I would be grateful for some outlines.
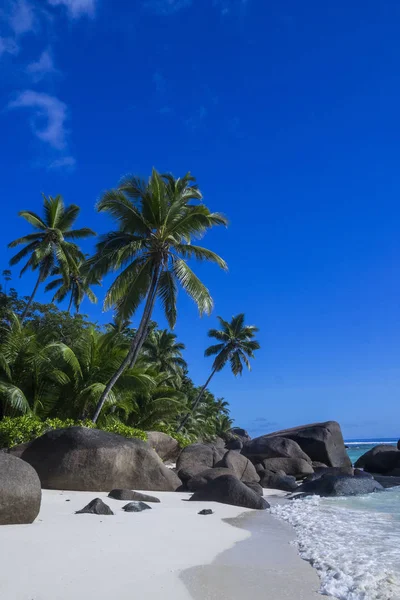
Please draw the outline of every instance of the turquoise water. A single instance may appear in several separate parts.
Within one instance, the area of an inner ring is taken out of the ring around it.
[[[343,600],[400,600],[400,488],[394,488],[378,493],[355,497],[339,498],[320,498],[315,496],[292,501],[272,508],[272,513],[292,524],[296,531],[298,548],[301,556],[317,569],[321,582],[321,593]],[[353,463],[365,452],[374,446],[383,443],[397,444],[397,440],[357,440],[347,441],[349,455]]]

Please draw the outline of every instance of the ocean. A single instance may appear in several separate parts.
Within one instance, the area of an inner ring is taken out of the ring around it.
[[[342,600],[400,600],[400,488],[392,488],[382,492],[363,496],[343,498],[330,498],[308,497],[272,507],[271,512],[276,516],[290,523],[296,530],[298,548],[300,555],[317,569],[321,582],[321,593]],[[365,452],[376,445],[383,443],[397,445],[397,439],[382,439],[352,440],[346,441],[349,455],[353,463]]]

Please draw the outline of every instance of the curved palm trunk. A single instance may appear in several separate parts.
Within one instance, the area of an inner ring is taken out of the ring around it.
[[[40,272],[36,283],[32,293],[24,310],[21,316],[21,323],[23,323],[26,317],[30,307],[38,289],[39,285],[41,281],[41,274]]]
[[[73,299],[73,291],[71,291],[70,302],[69,300],[68,311],[70,314],[71,310]]]
[[[200,401],[204,394],[204,393],[210,382],[217,370],[218,369],[214,368],[206,382],[201,389],[199,394],[194,403],[192,408],[190,412],[187,413],[181,422],[178,428],[177,429],[177,433],[179,433],[183,427],[184,427],[188,420],[190,416],[196,409]]]
[[[148,326],[154,307],[157,294],[160,270],[158,265],[154,272],[140,324],[135,336],[132,341],[128,354],[118,369],[108,382],[98,402],[95,413],[92,420],[95,424],[99,416],[110,391],[128,366],[133,368],[148,332]]]

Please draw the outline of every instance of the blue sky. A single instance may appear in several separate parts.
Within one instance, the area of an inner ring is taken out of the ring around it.
[[[2,182],[1,269],[6,268],[10,255],[4,245],[28,229],[16,214],[22,208],[41,211],[41,192],[64,195],[66,203],[78,203],[82,208],[79,224],[103,232],[111,228],[110,220],[92,210],[98,196],[128,172],[147,176],[153,166],[179,176],[189,170],[196,176],[209,208],[223,212],[230,218],[230,228],[210,233],[203,242],[226,258],[230,270],[227,275],[208,265],[197,269],[213,294],[216,306],[212,317],[199,319],[192,303],[180,294],[177,333],[187,346],[186,356],[193,377],[199,385],[206,378],[211,362],[202,355],[217,314],[226,317],[244,311],[248,322],[259,325],[261,346],[252,372],[236,380],[227,370],[216,377],[211,390],[230,401],[236,422],[256,434],[306,422],[339,419],[346,437],[399,436],[400,338],[399,274],[400,6],[396,1],[356,0],[350,2],[231,0],[5,0],[0,5],[0,114]],[[34,279],[29,274],[20,280],[14,269],[14,284],[21,293],[29,293]],[[108,323],[112,315],[102,313],[100,305],[82,307],[95,319]],[[163,324],[159,310],[154,317]]]

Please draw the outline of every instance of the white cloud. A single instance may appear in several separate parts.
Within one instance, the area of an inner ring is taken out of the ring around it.
[[[48,169],[53,170],[65,168],[66,169],[72,170],[74,169],[76,165],[76,161],[74,157],[72,156],[65,156],[51,162],[48,166]]]
[[[47,76],[58,73],[58,71],[55,67],[51,53],[49,50],[44,50],[37,61],[29,64],[26,70],[28,74],[30,74],[34,82],[40,81]]]
[[[66,148],[66,133],[65,122],[67,118],[67,108],[66,104],[55,97],[45,93],[41,93],[31,90],[25,90],[19,94],[15,100],[9,103],[8,108],[13,109],[24,108],[31,109],[32,114],[30,122],[33,133],[42,141],[48,144],[53,148],[60,150]]]
[[[10,6],[8,14],[8,23],[15,36],[19,36],[36,30],[36,19],[33,7],[27,0],[15,0],[8,6]]]
[[[75,19],[85,15],[93,17],[95,13],[96,4],[96,0],[48,0],[48,3],[53,6],[64,5],[67,9],[70,16]]]
[[[177,12],[182,9],[188,7],[192,4],[192,0],[147,0],[144,2],[144,6],[154,12],[161,15],[166,15],[171,14]]]

